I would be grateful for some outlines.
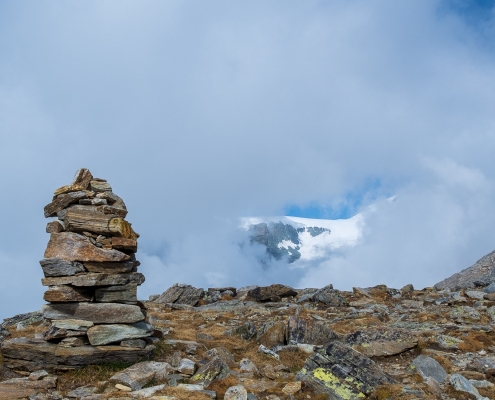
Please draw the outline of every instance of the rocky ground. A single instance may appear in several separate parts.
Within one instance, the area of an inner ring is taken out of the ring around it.
[[[495,399],[495,294],[491,294],[492,286],[466,288],[456,291],[429,288],[416,290],[410,285],[398,290],[381,285],[371,288],[354,288],[353,292],[338,291],[332,288],[295,290],[280,284],[266,287],[197,289],[186,285],[176,285],[160,295],[151,296],[149,301],[142,301],[147,310],[147,320],[154,328],[154,337],[149,339],[155,347],[153,358],[131,365],[109,363],[89,366],[75,371],[45,371],[41,360],[37,371],[14,371],[3,366],[0,373],[0,399],[141,399],[361,399]],[[2,353],[24,337],[40,337],[48,327],[41,313],[30,313],[5,320],[1,327]]]

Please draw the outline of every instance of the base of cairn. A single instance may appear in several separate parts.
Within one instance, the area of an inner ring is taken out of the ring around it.
[[[61,372],[78,369],[91,364],[113,363],[117,362],[128,363],[134,363],[151,359],[155,346],[148,344],[144,349],[138,348],[128,348],[120,346],[94,346],[64,347],[46,341],[41,339],[23,338],[15,338],[3,342],[2,347],[3,365],[8,368],[17,371],[26,371],[30,372],[42,369],[52,372]]]

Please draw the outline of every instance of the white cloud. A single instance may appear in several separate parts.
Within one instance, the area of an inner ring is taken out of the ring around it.
[[[283,269],[261,270],[237,248],[232,220],[248,215],[279,215],[286,204],[333,203],[371,178],[380,180],[387,193],[396,192],[399,200],[369,222],[368,243],[354,256],[346,255],[334,262],[335,268],[351,268],[361,286],[375,280],[405,281],[410,271],[393,267],[402,261],[430,266],[425,282],[464,266],[490,250],[494,235],[489,228],[493,180],[495,77],[493,49],[458,15],[440,10],[441,1],[379,2],[244,2],[212,1],[207,3],[87,1],[83,3],[1,3],[0,8],[0,155],[2,195],[0,199],[0,251],[11,259],[21,259],[36,267],[48,238],[43,229],[42,207],[51,200],[51,191],[69,181],[76,169],[84,166],[108,180],[129,205],[129,219],[141,234],[140,253],[147,280],[140,293],[158,292],[177,280],[204,286],[210,282],[244,284],[278,281],[295,282],[302,276],[286,274]],[[0,294],[0,317],[11,313],[8,291]],[[26,309],[39,308],[41,297],[32,291],[26,296]],[[19,271],[9,273],[10,280],[28,271],[19,264]],[[384,250],[388,242],[392,246],[386,258]]]

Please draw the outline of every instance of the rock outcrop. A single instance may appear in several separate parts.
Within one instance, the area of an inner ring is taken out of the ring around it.
[[[495,283],[495,250],[480,259],[473,265],[435,284],[435,288],[439,290],[449,289],[454,290],[464,289],[470,287],[486,287],[492,283]]]

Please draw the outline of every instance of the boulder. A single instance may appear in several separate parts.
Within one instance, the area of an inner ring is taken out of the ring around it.
[[[265,328],[262,333],[260,332],[257,342],[262,344],[268,348],[274,348],[274,347],[287,344],[287,323],[283,321],[269,323],[268,327],[265,323]]]
[[[457,391],[468,393],[475,396],[476,399],[482,400],[489,399],[481,396],[478,391],[476,387],[466,378],[459,374],[452,374],[450,377],[450,382],[453,387]]]
[[[224,396],[224,400],[246,400],[248,399],[248,395],[246,389],[241,385],[235,385],[237,386],[232,386],[227,389]]]
[[[141,389],[153,379],[157,373],[170,373],[173,369],[168,363],[151,361],[146,361],[144,362],[140,362],[113,375],[109,380],[112,384],[121,384],[130,387],[133,391]]]
[[[223,347],[218,347],[208,350],[205,354],[207,358],[211,360],[215,358],[219,358],[223,360],[228,366],[234,366],[235,364],[234,357],[230,351],[227,348]]]
[[[168,289],[153,302],[166,304],[167,303],[183,304],[193,306],[197,304],[204,294],[204,290],[200,288],[198,289],[190,285],[182,284],[175,284]]]
[[[348,335],[344,338],[344,342],[361,353],[369,357],[387,356],[401,353],[416,346],[418,342],[417,338],[408,331],[403,329],[395,329],[388,327],[380,327],[378,328],[371,328],[358,330]]]
[[[256,328],[253,322],[249,321],[245,323],[226,332],[227,335],[231,335],[238,336],[245,340],[249,340],[253,338],[256,334],[257,333]]]
[[[99,248],[92,244],[88,237],[71,232],[62,232],[60,233],[52,233],[46,250],[44,256],[46,258],[60,258],[69,261],[86,261],[109,262],[119,262],[129,260],[130,256],[116,250]]]
[[[316,392],[326,394],[332,399],[354,399],[363,398],[370,394],[379,385],[395,383],[393,379],[387,375],[369,358],[340,342],[333,342],[319,349],[309,357],[304,366],[296,376],[296,380],[304,382]]]
[[[214,380],[220,380],[226,378],[229,374],[229,368],[225,362],[219,357],[216,357],[199,368],[199,370],[191,377],[191,382],[198,383],[203,383],[204,387],[208,387]]]
[[[152,326],[146,322],[142,321],[131,325],[121,324],[106,324],[94,326],[88,329],[87,334],[91,345],[95,346],[118,342],[128,339],[138,339],[151,336],[153,332]]]
[[[420,355],[414,359],[411,365],[411,370],[418,373],[425,379],[429,377],[434,378],[438,383],[443,383],[447,377],[447,374],[444,368],[434,359],[428,356]]]
[[[112,303],[69,303],[67,304],[62,303],[54,304],[44,305],[42,309],[45,318],[50,319],[83,319],[97,324],[128,323],[133,323],[141,321],[145,319],[144,314],[138,306]]]
[[[340,291],[333,289],[333,285],[329,285],[322,288],[315,292],[312,296],[311,300],[315,302],[320,302],[326,305],[334,307],[341,307],[347,305],[347,300],[341,295]]]
[[[308,317],[296,316],[290,316],[288,322],[288,342],[292,344],[302,343],[303,344],[322,345],[334,340],[338,339],[338,335],[322,322],[316,321]]]
[[[257,286],[252,289],[248,290],[246,296],[246,300],[261,302],[272,301],[280,301],[280,299],[285,297],[296,296],[297,292],[291,287],[279,284],[274,284],[269,286],[263,287],[257,287]]]

